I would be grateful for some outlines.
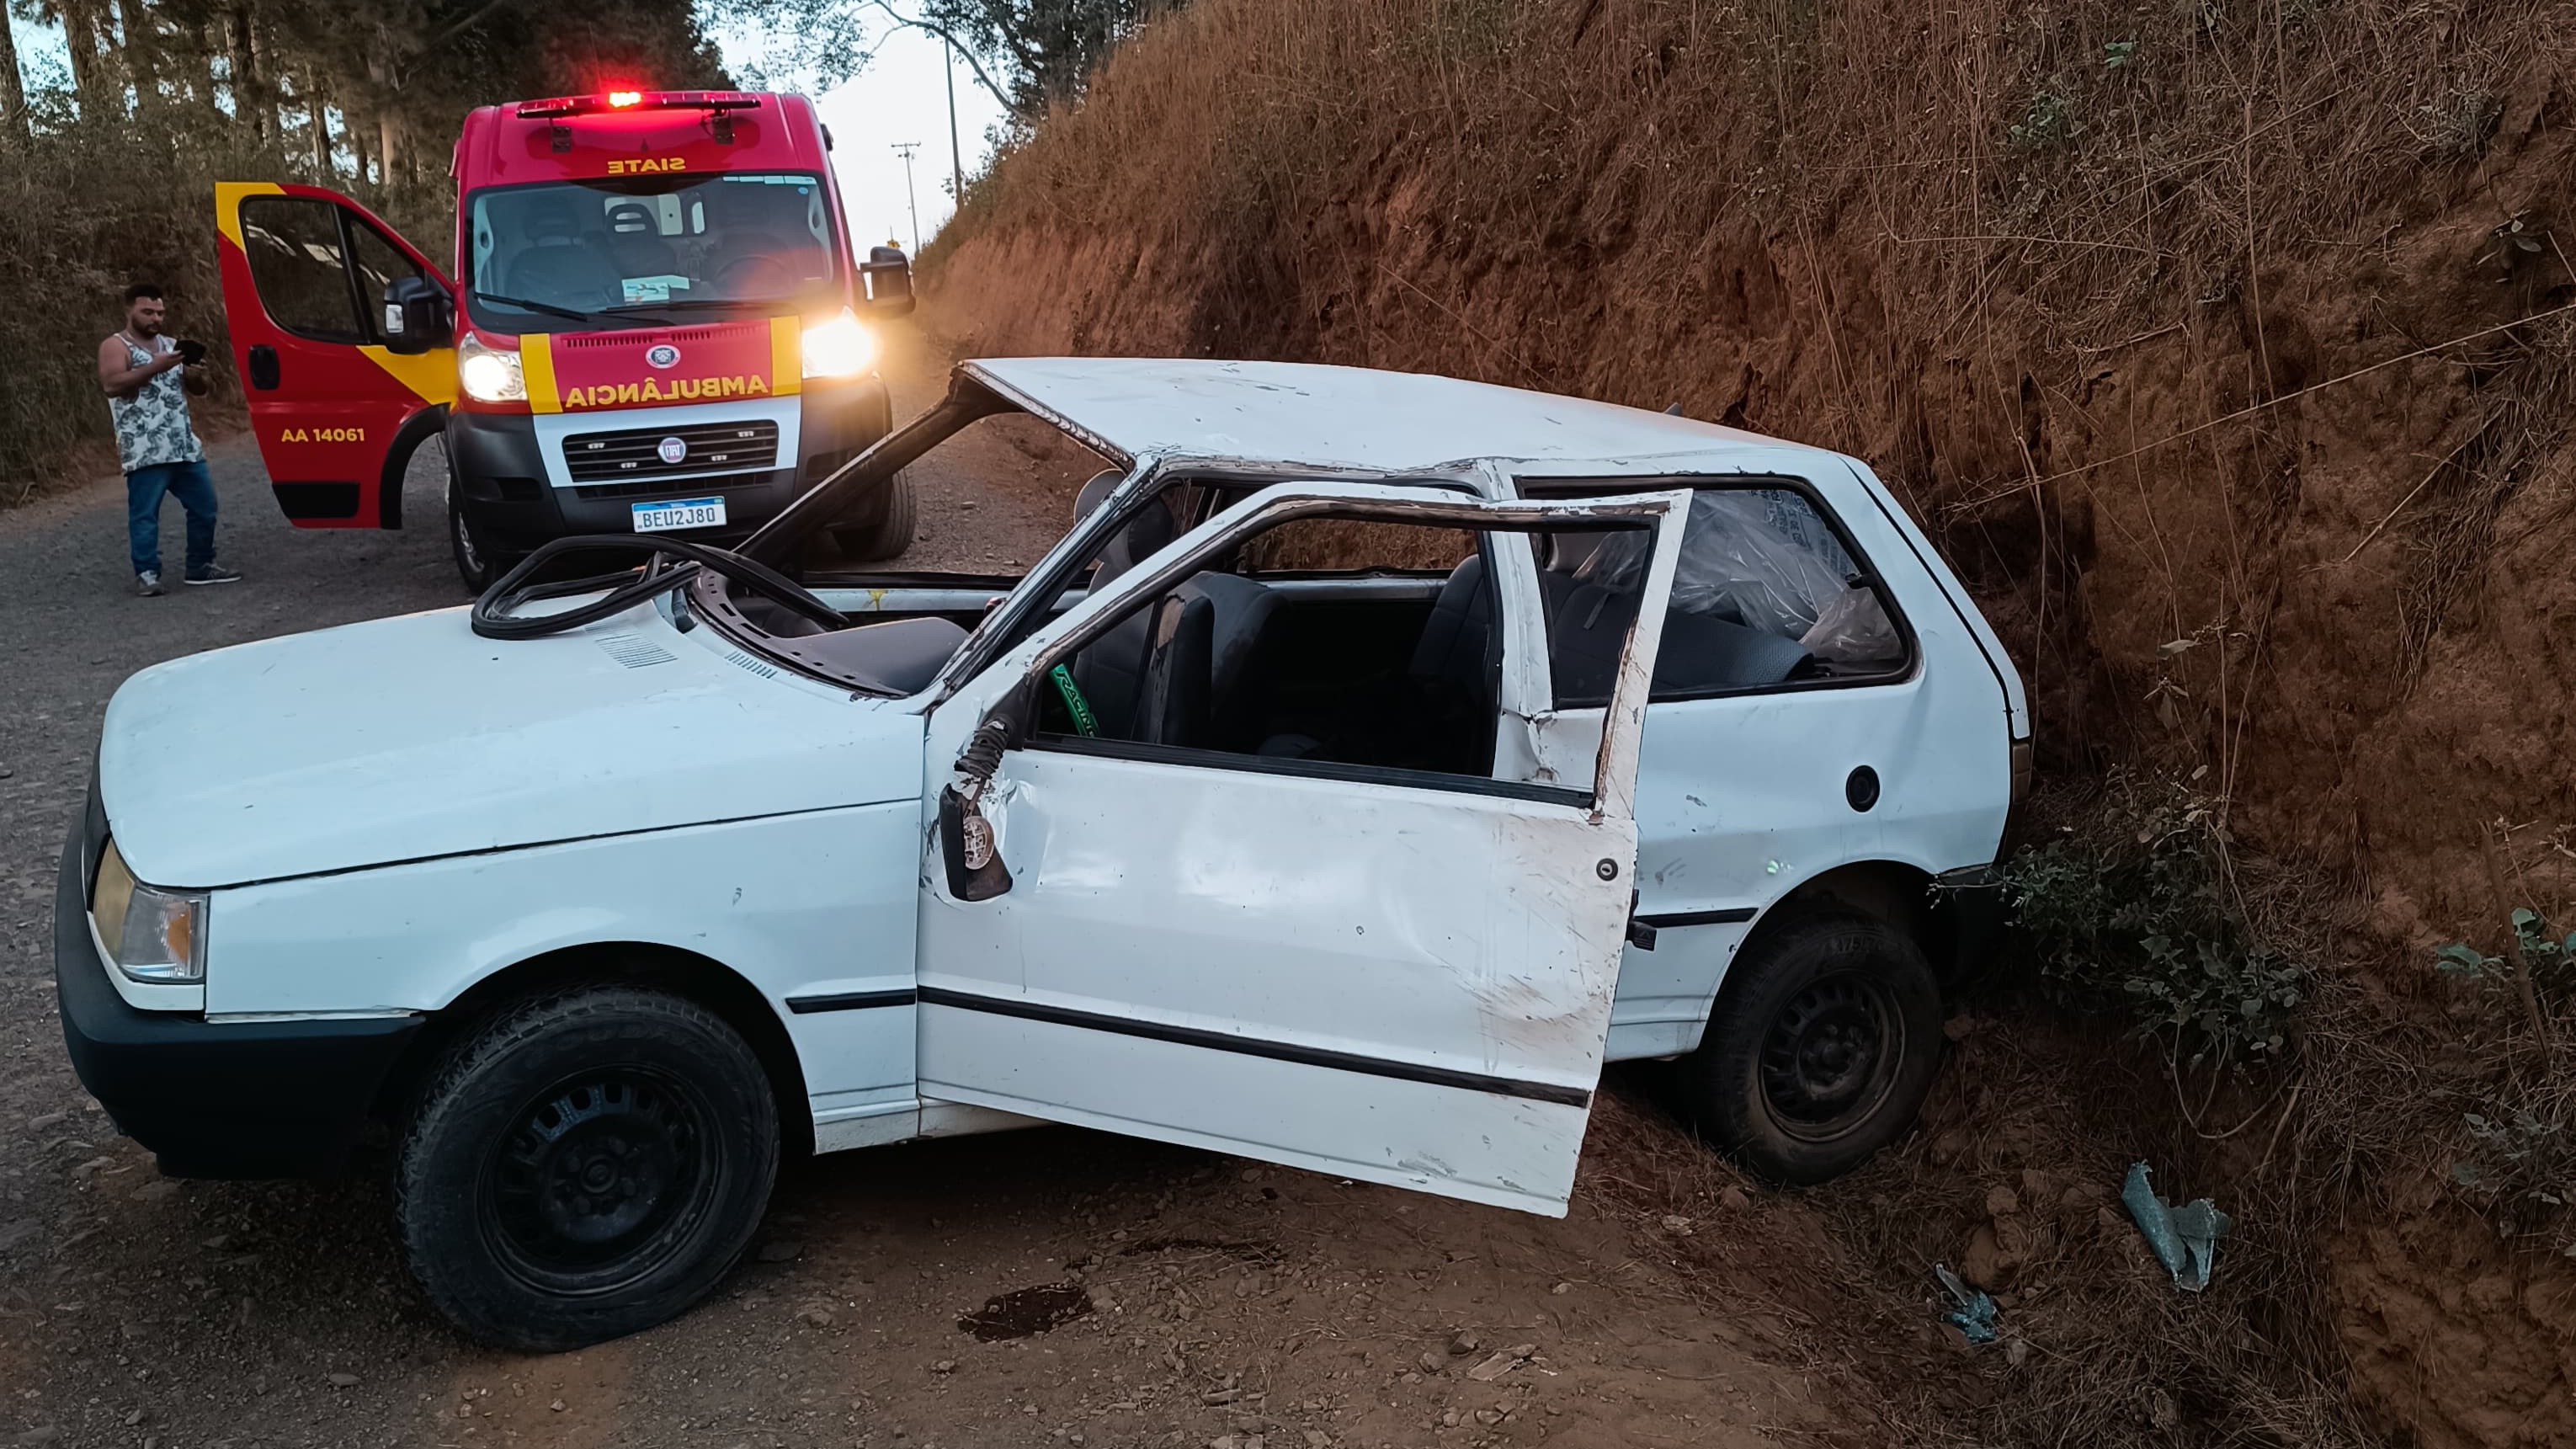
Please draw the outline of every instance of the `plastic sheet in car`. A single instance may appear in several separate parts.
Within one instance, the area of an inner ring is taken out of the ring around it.
[[[1858,569],[1833,533],[1800,495],[1783,490],[1705,491],[1695,495],[1670,598],[1672,608],[1726,618],[1800,643],[1818,657],[1841,664],[1881,663],[1897,656],[1899,647],[1892,623],[1873,592],[1851,582]],[[1604,540],[1576,572],[1577,579],[1615,589],[1634,588],[1646,557],[1643,539],[1622,534]]]

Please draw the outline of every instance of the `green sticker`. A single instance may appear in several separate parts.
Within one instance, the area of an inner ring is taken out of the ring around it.
[[[1097,727],[1095,718],[1067,666],[1059,664],[1052,669],[1049,676],[1059,693],[1080,735],[1084,737],[1097,737]]]

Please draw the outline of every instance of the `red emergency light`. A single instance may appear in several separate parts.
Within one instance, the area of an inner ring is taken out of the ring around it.
[[[515,108],[515,115],[525,119],[557,119],[616,110],[690,110],[720,114],[759,109],[763,98],[753,93],[704,91],[662,92],[621,90],[593,95],[555,98],[522,103]]]

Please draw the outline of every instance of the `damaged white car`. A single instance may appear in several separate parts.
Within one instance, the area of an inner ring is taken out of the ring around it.
[[[537,586],[521,568],[475,605],[222,649],[138,673],[109,706],[90,805],[60,867],[56,968],[68,1047],[85,1085],[175,1175],[268,1176],[334,1171],[375,1146],[391,1159],[401,1242],[431,1301],[487,1342],[559,1350],[650,1326],[705,1295],[753,1235],[781,1156],[1054,1120],[1547,1214],[1563,1211],[1604,1060],[1658,1058],[1701,1129],[1770,1179],[1809,1182],[1846,1169],[1906,1129],[1939,1062],[1939,973],[1973,945],[1982,880],[2027,759],[2028,709],[2003,649],[1914,524],[1855,460],[1676,417],[1419,375],[1252,363],[1039,359],[964,364],[945,401],[819,486],[735,552],[640,538],[606,576]],[[1103,459],[1074,528],[1025,578],[829,573],[807,566],[809,537],[930,450],[1000,414],[1039,418]]]

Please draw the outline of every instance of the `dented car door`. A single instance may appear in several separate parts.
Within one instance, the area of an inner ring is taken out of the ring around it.
[[[1280,485],[1256,494],[1154,556],[1006,655],[931,714],[925,798],[949,798],[946,825],[926,820],[918,977],[920,1095],[1221,1151],[1533,1212],[1563,1213],[1599,1072],[1632,890],[1636,757],[1657,639],[1650,629],[1628,639],[1589,776],[1553,781],[1381,770],[1204,750],[1031,738],[1025,704],[1060,661],[1143,601],[1283,516],[1405,517],[1469,531],[1612,525],[1651,533],[1640,615],[1661,619],[1681,534],[1683,494],[1551,502],[1477,502],[1434,490],[1376,485]],[[1510,619],[1535,620],[1536,577],[1527,547],[1485,549]],[[1524,626],[1503,630],[1501,669],[1545,668],[1545,642]],[[961,846],[961,797],[973,803]]]

